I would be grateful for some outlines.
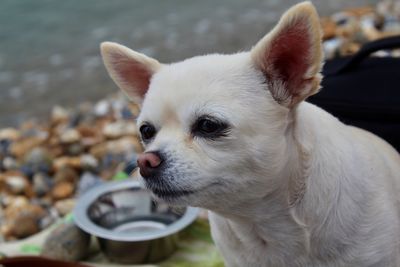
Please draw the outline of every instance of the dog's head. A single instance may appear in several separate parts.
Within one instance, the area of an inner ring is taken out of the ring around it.
[[[161,64],[156,60],[114,43],[103,43],[101,47],[103,59],[111,76],[120,88],[133,100],[141,104],[142,108],[137,121],[146,152],[139,157],[139,163],[146,186],[152,190],[155,195],[173,204],[193,205],[214,209],[222,206],[229,207],[241,202],[259,198],[278,187],[280,183],[277,179],[287,163],[288,154],[288,127],[291,122],[290,113],[302,100],[318,91],[321,77],[320,72],[322,58],[320,28],[317,13],[312,5],[308,2],[297,5],[284,14],[277,26],[254,46],[251,51],[228,55],[216,54],[196,57],[172,64]]]

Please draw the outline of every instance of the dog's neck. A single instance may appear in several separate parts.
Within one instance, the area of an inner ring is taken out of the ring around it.
[[[287,155],[285,161],[284,168],[278,174],[275,180],[281,182],[273,192],[267,190],[264,196],[261,198],[245,201],[239,204],[235,203],[235,208],[231,208],[222,210],[214,210],[218,213],[228,218],[249,218],[256,221],[265,219],[271,216],[276,218],[275,213],[290,213],[291,209],[301,202],[305,193],[310,159],[310,148],[308,143],[304,143],[299,141],[298,135],[304,134],[299,132],[303,130],[299,128],[297,122],[298,112],[298,108],[291,110],[288,116],[288,122],[285,134],[286,140],[286,145],[284,154]]]
[[[296,123],[297,110],[293,110],[289,115],[289,119],[288,128],[286,133],[287,143],[286,149],[287,161],[284,168],[279,175],[279,180],[282,182],[279,188],[273,192],[268,192],[264,198],[239,204],[235,208],[230,211],[216,211],[217,214],[224,217],[232,230],[238,235],[239,239],[259,240],[261,244],[278,243],[285,247],[292,247],[293,251],[303,251],[308,250],[309,246],[308,233],[304,225],[295,215],[293,210],[302,200],[305,193],[307,180],[307,174],[309,157],[307,144],[300,143],[296,137],[299,130]]]

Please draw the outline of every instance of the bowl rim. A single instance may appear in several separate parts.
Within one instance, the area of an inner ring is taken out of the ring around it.
[[[186,210],[182,217],[169,225],[164,229],[157,230],[150,233],[135,233],[134,235],[122,232],[117,232],[101,227],[90,220],[87,214],[87,211],[92,203],[101,195],[108,192],[132,188],[138,188],[146,190],[139,181],[130,180],[128,181],[122,181],[108,182],[90,189],[77,199],[77,203],[72,213],[75,224],[84,231],[94,236],[115,241],[145,241],[162,238],[176,233],[185,228],[195,220],[199,213],[199,208],[191,207],[186,207]]]

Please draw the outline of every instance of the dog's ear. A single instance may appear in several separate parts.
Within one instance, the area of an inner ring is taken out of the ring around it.
[[[251,56],[255,66],[263,72],[272,95],[277,102],[290,108],[294,106],[309,96],[316,93],[320,88],[322,60],[321,28],[318,15],[313,5],[309,2],[304,2],[294,6],[284,14],[275,28],[255,45],[251,51]]]
[[[101,52],[104,63],[108,72],[114,81],[127,95],[130,99],[137,103],[141,103],[148,89],[153,74],[160,68],[161,64],[156,60],[134,51],[124,46],[110,42],[105,42],[101,44]]]

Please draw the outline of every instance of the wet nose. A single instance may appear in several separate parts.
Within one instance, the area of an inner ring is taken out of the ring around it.
[[[143,178],[150,178],[156,174],[156,173],[159,169],[163,161],[159,153],[155,152],[145,152],[147,153],[140,154],[138,157],[137,162],[140,169],[140,173]]]

